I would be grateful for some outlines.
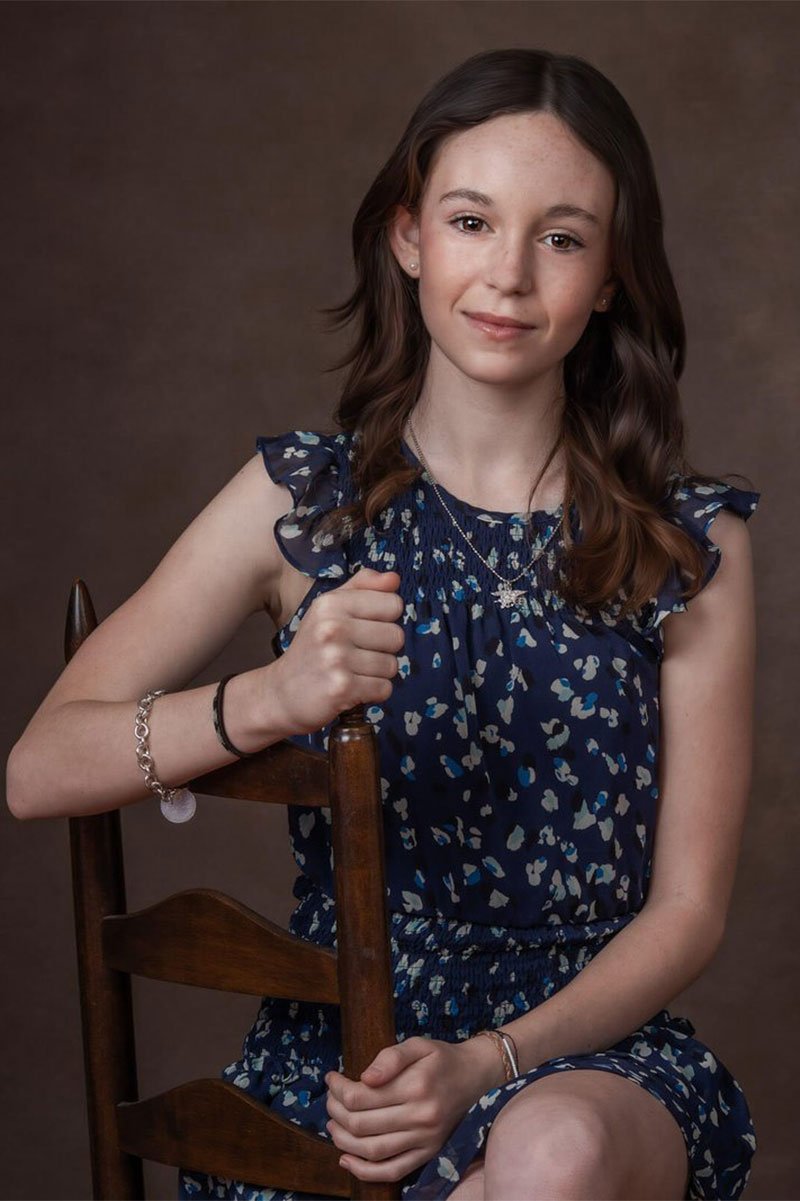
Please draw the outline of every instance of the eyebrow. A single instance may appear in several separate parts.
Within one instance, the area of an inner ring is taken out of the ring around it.
[[[581,218],[598,226],[600,225],[599,218],[594,214],[578,206],[567,203],[561,203],[552,206],[546,210],[544,215],[549,218],[562,217],[574,217]],[[453,199],[463,199],[485,207],[492,207],[494,202],[488,195],[472,189],[460,188],[445,192],[440,198],[440,203]]]

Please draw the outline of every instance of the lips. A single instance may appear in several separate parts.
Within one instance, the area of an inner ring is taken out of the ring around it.
[[[525,329],[535,328],[530,324],[512,318],[484,312],[477,312],[467,311],[466,315],[482,322],[500,327],[505,327]]]

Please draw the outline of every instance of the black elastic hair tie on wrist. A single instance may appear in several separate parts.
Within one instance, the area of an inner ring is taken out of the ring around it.
[[[243,752],[233,745],[229,738],[225,729],[223,717],[223,699],[225,687],[231,678],[240,673],[231,673],[223,678],[218,685],[213,700],[212,711],[214,727],[219,740],[225,749],[241,758],[247,757],[253,752]]]

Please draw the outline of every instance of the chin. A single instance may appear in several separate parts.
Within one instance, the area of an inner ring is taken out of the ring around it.
[[[474,382],[480,384],[521,388],[531,384],[543,374],[533,369],[526,371],[504,369],[492,370],[476,368],[470,369],[461,367],[462,374]]]

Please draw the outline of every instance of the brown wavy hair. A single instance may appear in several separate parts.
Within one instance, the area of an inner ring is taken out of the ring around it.
[[[399,142],[369,188],[355,216],[351,232],[357,284],[349,297],[339,305],[321,309],[334,330],[355,321],[357,333],[350,352],[326,370],[349,368],[333,418],[340,430],[355,433],[352,472],[358,499],[324,515],[316,528],[338,540],[371,523],[389,502],[417,480],[422,469],[405,459],[400,444],[405,424],[421,393],[431,341],[420,311],[416,280],[405,275],[391,249],[387,234],[398,204],[418,214],[434,155],[444,138],[503,114],[539,111],[555,114],[614,175],[617,196],[611,235],[617,289],[609,312],[593,312],[580,339],[564,359],[564,405],[559,435],[531,490],[529,502],[560,445],[565,458],[565,516],[575,502],[582,535],[577,543],[564,520],[559,590],[567,603],[591,608],[616,599],[622,613],[635,611],[658,592],[675,562],[684,576],[684,600],[697,593],[707,558],[688,535],[669,519],[670,479],[675,474],[708,484],[720,479],[693,471],[685,455],[685,432],[677,383],[685,362],[685,330],[679,300],[664,249],[662,208],[652,160],[643,132],[623,96],[603,74],[582,58],[537,49],[511,48],[475,54],[442,77],[422,98]]]

